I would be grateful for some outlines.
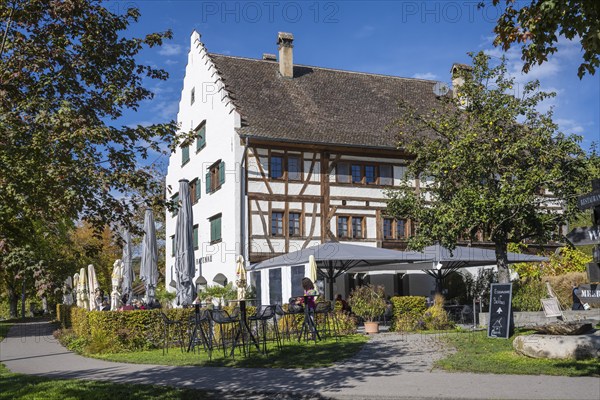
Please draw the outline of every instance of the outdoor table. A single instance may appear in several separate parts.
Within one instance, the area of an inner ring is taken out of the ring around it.
[[[233,356],[236,348],[239,344],[240,338],[245,356],[246,354],[246,349],[244,340],[246,333],[252,342],[260,353],[260,347],[258,341],[251,331],[248,325],[247,321],[246,300],[237,300],[239,303],[240,311],[240,315],[238,327],[235,338],[234,338],[230,355]]]
[[[194,322],[194,326],[188,347],[187,352],[190,352],[195,346],[197,342],[198,330],[200,333],[200,337],[204,348],[210,352],[212,351],[212,335],[207,334],[202,326],[202,321],[200,315],[200,304],[194,304],[195,309]]]
[[[314,296],[308,296],[304,295],[304,317],[301,330],[298,337],[298,342],[300,342],[304,334],[308,337],[309,333],[315,342],[316,342],[318,338],[319,342],[321,339],[320,335],[318,331],[314,320],[315,316],[314,309],[311,310],[308,304],[308,298],[310,297],[314,298]]]

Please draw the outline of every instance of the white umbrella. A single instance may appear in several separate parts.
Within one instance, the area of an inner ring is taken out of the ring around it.
[[[311,254],[309,257],[309,273],[308,278],[314,283],[316,283],[317,279],[317,266],[314,255]]]
[[[73,303],[73,295],[72,297],[73,289],[73,284],[72,277],[68,276],[65,281],[64,283],[63,290],[63,304],[68,305],[72,305]]]
[[[244,263],[244,259],[242,255],[239,255],[237,259],[236,266],[236,278],[237,294],[238,300],[244,300],[246,296],[246,290],[247,274]]]
[[[123,273],[122,288],[122,296],[127,295],[127,304],[131,304],[132,296],[132,285],[135,278],[132,263],[132,245],[131,236],[130,232],[125,228],[122,233],[122,238],[124,242],[122,254]]]
[[[81,307],[89,310],[89,294],[87,277],[85,268],[81,268],[79,275],[79,294],[81,301]]]
[[[80,294],[79,277],[79,273],[75,273],[73,277],[73,291],[75,303],[77,307],[82,307],[81,299]]]
[[[97,302],[96,293],[99,288],[94,266],[91,263],[88,267],[88,285],[90,296],[90,310],[98,310],[99,308]]]
[[[175,238],[176,255],[175,266],[177,289],[177,304],[182,306],[191,305],[194,299],[194,289],[193,278],[195,274],[193,239],[193,218],[191,202],[189,190],[189,181],[184,179],[179,181],[180,185],[179,197],[181,200],[181,205],[178,212],[177,218]]]
[[[158,262],[156,233],[153,214],[151,209],[146,209],[145,213],[144,230],[144,235],[142,245],[142,254],[140,272],[140,279],[144,282],[146,290],[146,303],[151,305],[154,301],[155,291],[158,279],[158,269],[157,262]]]
[[[115,311],[120,308],[121,294],[119,290],[121,286],[122,282],[123,274],[123,267],[121,259],[117,259],[113,265],[113,271],[111,277],[112,284],[111,301],[111,311]]]

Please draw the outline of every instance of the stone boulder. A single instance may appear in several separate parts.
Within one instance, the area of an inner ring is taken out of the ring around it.
[[[580,335],[590,333],[594,331],[592,324],[586,321],[574,321],[566,322],[559,321],[541,325],[529,325],[524,327],[525,329],[529,329],[541,334],[556,335]]]
[[[600,358],[600,330],[592,334],[580,335],[549,335],[537,334],[517,336],[513,342],[513,347],[517,353],[534,358],[573,359]]]

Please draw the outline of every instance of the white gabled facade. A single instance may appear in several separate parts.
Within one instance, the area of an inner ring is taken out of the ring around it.
[[[195,252],[196,270],[195,280],[200,284],[206,279],[207,284],[224,283],[224,278],[231,282],[235,273],[235,262],[237,255],[241,253],[241,235],[239,222],[241,217],[240,162],[243,156],[244,149],[234,129],[240,124],[240,117],[233,106],[197,32],[191,34],[191,43],[177,119],[182,131],[188,131],[204,127],[205,137],[205,147],[198,149],[198,138],[189,147],[189,160],[184,162],[183,149],[179,148],[171,155],[166,178],[167,189],[169,198],[179,192],[179,179],[200,182],[199,198],[192,206],[194,222],[197,227],[198,247]],[[166,278],[167,286],[171,282],[175,259],[173,255],[173,240],[176,228],[176,216],[167,211],[166,226]],[[225,166],[224,181],[218,190],[211,192],[207,191],[207,181],[206,176],[209,168],[220,161]],[[220,216],[221,234],[220,240],[211,240],[211,219]]]
[[[200,148],[197,139],[189,146],[188,154],[181,148],[171,155],[166,180],[169,200],[179,192],[179,180],[184,179],[201,187],[197,192],[193,186],[190,191],[199,194],[192,205],[194,224],[197,229],[198,247],[195,251],[196,271],[194,281],[199,287],[235,281],[236,256],[243,255],[247,265],[268,258],[332,240],[379,247],[403,248],[413,228],[411,221],[406,221],[405,231],[400,234],[393,227],[393,237],[384,237],[385,190],[399,184],[403,177],[408,162],[397,151],[389,149],[347,147],[324,144],[312,145],[242,137],[235,130],[241,126],[241,118],[197,32],[193,31],[177,118],[182,131],[197,130],[204,133],[205,145]],[[306,266],[295,265],[291,259],[290,265],[274,271],[263,270],[250,273],[250,282],[256,284],[260,280],[260,301],[264,304],[287,300],[297,290],[298,280],[307,275]],[[385,284],[389,295],[405,293],[429,295],[434,286],[433,280],[424,274],[414,273],[401,279],[396,275],[371,275],[371,283]],[[173,248],[177,217],[166,211],[166,284],[171,292],[175,260]],[[216,191],[207,190],[207,174],[212,166],[224,166],[223,182]],[[364,277],[346,276],[335,283],[335,292],[345,293]],[[271,164],[279,158],[284,159],[283,176],[273,177]],[[292,158],[298,163],[297,177],[290,179],[288,164]],[[358,164],[364,182],[352,182],[352,168]],[[211,220],[220,217],[220,238],[215,240]],[[360,236],[355,237],[351,220],[360,220]],[[367,182],[367,168],[374,168],[376,182]],[[347,235],[339,234],[343,218],[347,218]],[[299,226],[296,233],[289,234],[292,217]],[[273,280],[281,282],[276,294],[271,293]],[[281,232],[276,228],[280,216]],[[420,182],[413,182],[416,188]],[[382,180],[385,171],[386,180]]]

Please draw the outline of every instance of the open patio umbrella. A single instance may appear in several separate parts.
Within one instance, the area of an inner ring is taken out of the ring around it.
[[[426,254],[418,252],[399,251],[374,247],[332,242],[303,249],[266,260],[252,266],[250,270],[258,270],[268,268],[308,263],[310,256],[314,256],[319,275],[325,277],[329,284],[329,292],[330,300],[333,300],[333,285],[336,278],[349,270],[360,270],[365,273],[384,264],[386,270],[403,270],[412,269],[409,263],[431,261]]]
[[[441,294],[442,288],[442,281],[452,272],[454,272],[461,268],[474,267],[493,266],[497,265],[495,250],[475,247],[458,246],[451,250],[443,246],[437,244],[424,248],[423,253],[432,260],[424,265],[423,271],[436,279],[436,292]],[[526,254],[507,252],[508,264],[527,262],[537,262],[548,261],[547,257]]]
[[[101,304],[97,304],[96,299],[96,292],[99,288],[94,266],[91,263],[88,267],[88,285],[90,296],[90,302],[89,310],[97,310]]]
[[[81,303],[81,307],[89,310],[89,297],[88,282],[85,268],[81,268],[79,275],[79,287],[78,294],[80,298]]]
[[[193,304],[195,290],[193,280],[195,273],[193,239],[193,218],[189,187],[189,181],[184,179],[179,181],[180,185],[179,196],[181,203],[177,217],[175,239],[176,256],[175,263],[175,268],[177,288],[177,304],[184,306]]]
[[[132,285],[135,278],[132,262],[132,244],[131,235],[128,229],[124,229],[122,233],[122,238],[124,242],[123,246],[122,255],[122,260],[123,268],[122,272],[123,276],[122,285],[122,290],[121,295],[123,296],[127,295],[127,304],[131,304],[132,296]]]
[[[244,263],[244,259],[242,255],[239,255],[236,262],[236,278],[237,294],[238,300],[245,300],[246,295],[247,277],[247,272]]]
[[[155,226],[152,209],[145,209],[144,234],[142,245],[142,249],[140,273],[140,279],[144,282],[146,294],[146,303],[151,305],[154,301],[156,287],[158,279],[158,269],[157,262],[158,258],[157,251],[157,244]]]

